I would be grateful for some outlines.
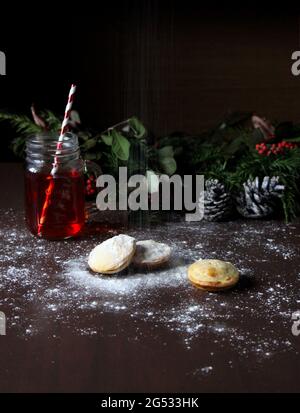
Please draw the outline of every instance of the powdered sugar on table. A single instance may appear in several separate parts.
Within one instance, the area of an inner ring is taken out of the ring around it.
[[[171,223],[141,230],[131,230],[126,233],[138,240],[151,239],[171,245],[173,252],[169,266],[152,272],[132,269],[112,277],[94,276],[87,267],[87,257],[92,248],[110,236],[116,235],[117,231],[83,239],[53,243],[33,238],[26,229],[15,224],[13,211],[3,211],[7,218],[5,227],[0,230],[1,243],[0,260],[1,275],[0,282],[1,299],[0,304],[10,316],[10,332],[25,338],[45,333],[49,325],[60,325],[74,333],[91,337],[108,334],[117,334],[124,320],[130,320],[130,335],[136,340],[141,340],[139,323],[149,324],[149,334],[155,335],[156,329],[168,329],[182,344],[187,352],[200,339],[207,337],[220,347],[230,344],[233,351],[244,357],[255,356],[259,359],[268,358],[279,352],[296,351],[292,343],[291,322],[292,313],[299,309],[300,272],[299,265],[299,244],[290,244],[290,237],[300,240],[297,225],[272,222],[261,223],[253,221],[217,224],[213,223],[203,223],[187,224],[183,222]],[[189,284],[186,272],[188,265],[199,258],[215,258],[230,261],[241,271],[241,282],[237,289],[226,293],[216,294],[199,291]],[[105,329],[101,321],[103,317],[109,315],[114,319],[109,328]],[[210,374],[213,366],[202,366],[194,374]],[[287,333],[279,339],[276,333],[278,326]]]

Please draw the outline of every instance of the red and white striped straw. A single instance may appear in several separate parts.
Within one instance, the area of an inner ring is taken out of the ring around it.
[[[72,84],[70,90],[68,98],[68,102],[65,111],[64,118],[62,124],[61,129],[54,160],[54,166],[51,172],[51,176],[52,175],[56,172],[58,161],[58,156],[60,155],[64,138],[64,136],[68,130],[68,126],[71,112],[74,99],[74,97],[76,90],[76,85]]]
[[[53,167],[51,171],[51,176],[53,177],[57,171],[58,165],[58,158],[61,153],[62,145],[64,138],[64,136],[67,131],[71,112],[74,99],[74,95],[76,91],[76,87],[73,83],[69,93],[68,102],[65,111],[64,119],[62,125],[60,135],[57,144]],[[41,233],[43,224],[45,223],[47,211],[51,198],[54,187],[54,179],[51,179],[48,187],[46,191],[46,196],[44,204],[41,212],[40,219],[38,225],[38,235],[42,234]]]

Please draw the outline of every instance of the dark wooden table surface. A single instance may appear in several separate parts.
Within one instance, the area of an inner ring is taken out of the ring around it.
[[[169,267],[155,273],[136,273],[133,269],[118,278],[96,280],[86,269],[86,257],[91,249],[102,240],[119,231],[115,228],[101,232],[98,225],[90,226],[80,239],[63,242],[49,242],[37,239],[27,232],[23,217],[22,168],[18,165],[1,164],[0,245],[0,310],[5,313],[7,320],[7,335],[0,337],[0,392],[207,392],[300,391],[300,337],[292,334],[292,314],[300,308],[300,225],[296,223],[245,221],[218,224],[202,223],[168,222],[127,231],[138,239],[151,238],[168,242],[173,248],[173,256]],[[226,259],[237,265],[241,272],[241,282],[235,290],[220,294],[202,292],[192,287],[186,278],[186,267],[196,259],[208,257]]]

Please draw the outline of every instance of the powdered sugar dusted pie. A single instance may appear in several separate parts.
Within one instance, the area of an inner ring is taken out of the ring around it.
[[[235,266],[228,262],[212,259],[203,259],[205,260],[200,260],[192,264],[188,269],[188,277],[192,284],[201,289],[209,291],[218,291],[230,288],[236,285],[239,279],[239,273]]]
[[[168,245],[151,240],[146,240],[144,241],[138,241],[136,245],[136,252],[133,258],[133,264],[139,267],[152,268],[156,268],[168,262],[170,258],[171,254],[171,249]]]
[[[134,238],[126,235],[119,235],[105,241],[99,245],[94,248],[89,255],[88,264],[92,271],[99,273],[106,274],[114,274],[119,272],[125,269],[130,263],[135,252],[136,248],[136,243]]]

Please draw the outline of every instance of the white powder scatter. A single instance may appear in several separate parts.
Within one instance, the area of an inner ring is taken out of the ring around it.
[[[210,375],[213,371],[213,366],[206,366],[204,367],[198,368],[193,371],[192,374],[193,376],[202,377],[200,376],[204,377]]]
[[[209,374],[213,369],[213,367],[212,366],[209,366],[201,368],[201,372],[204,374]]]
[[[274,252],[279,256],[286,260],[290,258],[294,255],[295,252],[291,248],[287,247],[284,245],[274,242],[274,240],[269,240],[269,238],[265,244],[265,250],[268,251]]]
[[[186,282],[186,266],[181,266],[169,268],[156,273],[150,274],[140,273],[132,269],[131,271],[124,276],[123,275],[107,276],[92,274],[88,269],[84,257],[66,262],[66,270],[64,274],[70,282],[74,283],[74,287],[76,286],[101,297],[114,295],[121,296],[131,296],[140,290],[148,291],[155,288],[161,288],[164,286],[168,288],[180,286],[179,285]],[[172,274],[170,276],[170,270]]]
[[[49,330],[49,336],[59,338],[59,331],[70,330],[76,334],[89,337],[100,336],[116,337],[121,329],[130,327],[130,339],[137,341],[142,340],[146,330],[140,327],[145,323],[150,334],[154,337],[163,328],[178,339],[186,351],[208,340],[213,348],[211,353],[212,361],[218,349],[231,347],[233,353],[244,359],[254,357],[261,360],[272,357],[280,352],[295,351],[291,339],[291,314],[299,308],[299,249],[288,240],[297,232],[297,228],[281,223],[268,222],[263,225],[251,221],[235,223],[171,223],[151,228],[127,232],[138,240],[151,239],[170,245],[173,252],[169,264],[160,270],[152,271],[143,271],[132,268],[114,276],[102,276],[91,273],[87,265],[87,258],[92,248],[108,236],[92,237],[69,242],[52,243],[34,238],[21,226],[16,225],[12,215],[7,215],[7,226],[0,229],[2,244],[0,252],[0,304],[10,312],[11,328],[17,334],[25,337],[42,334]],[[226,293],[215,294],[197,290],[187,280],[187,267],[199,258],[217,258],[232,262],[241,272],[241,280],[237,288]],[[213,363],[198,369],[196,375],[206,375],[214,372]],[[287,334],[279,338],[278,327]],[[103,323],[108,318],[111,322]]]

